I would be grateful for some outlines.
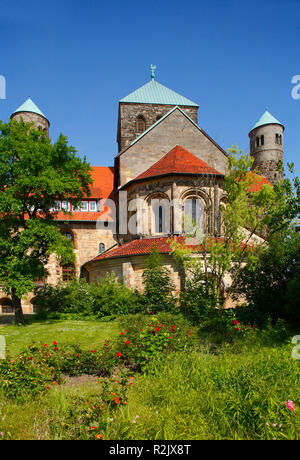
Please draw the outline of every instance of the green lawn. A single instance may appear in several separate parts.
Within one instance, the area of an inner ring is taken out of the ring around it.
[[[66,320],[68,321],[34,321],[30,324],[24,326],[8,325],[0,328],[0,335],[5,335],[7,355],[10,357],[15,357],[29,345],[35,342],[42,342],[51,344],[54,341],[66,343],[75,343],[80,345],[84,349],[91,349],[103,344],[106,338],[110,340],[118,335],[119,329],[119,321],[116,320],[108,322],[94,321]]]

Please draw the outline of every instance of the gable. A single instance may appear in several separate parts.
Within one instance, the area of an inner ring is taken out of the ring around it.
[[[120,169],[119,170],[121,186],[137,177],[156,163],[178,144],[195,156],[223,174],[226,174],[227,155],[225,151],[217,144],[180,109],[176,107],[150,128],[137,139],[128,147],[119,154]]]
[[[202,160],[193,155],[185,149],[180,146],[176,146],[161,159],[147,170],[138,176],[135,180],[140,180],[163,175],[176,174],[198,174],[220,176],[223,175],[213,168],[209,166]]]

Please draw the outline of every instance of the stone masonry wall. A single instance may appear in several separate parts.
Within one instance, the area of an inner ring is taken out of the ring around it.
[[[147,104],[120,103],[119,110],[118,142],[119,146],[119,152],[128,146],[135,139],[142,133],[136,130],[136,121],[138,116],[142,115],[146,122],[146,130],[152,126],[156,121],[170,111],[175,106],[171,105]],[[181,106],[180,108],[197,124],[198,122],[198,108],[190,106]]]
[[[148,169],[173,148],[177,145],[180,145],[194,155],[222,173],[226,173],[227,160],[227,156],[199,129],[190,122],[179,110],[176,110],[167,117],[138,141],[119,155],[120,167],[120,185],[123,185]]]

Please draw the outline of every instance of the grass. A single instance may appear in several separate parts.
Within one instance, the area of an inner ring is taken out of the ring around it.
[[[106,411],[102,416],[106,426],[102,431],[105,439],[195,440],[200,439],[299,439],[300,427],[299,413],[300,403],[300,361],[291,357],[292,346],[290,338],[283,340],[278,332],[269,330],[263,333],[254,332],[232,344],[224,344],[210,353],[210,347],[201,346],[192,353],[173,353],[152,363],[146,375],[136,374],[133,385],[128,390],[128,404],[114,412]],[[77,439],[81,429],[82,418],[80,410],[87,410],[85,405],[101,399],[101,385],[79,382],[75,385],[54,387],[45,397],[18,405],[0,397],[0,430],[8,439]],[[24,327],[6,326],[0,330],[6,337],[10,352],[16,354],[34,339],[45,341],[56,340],[70,343],[76,341],[88,349],[119,334],[119,322],[115,320],[109,323],[89,321],[64,321],[45,323],[36,322]],[[286,400],[293,400],[296,404],[296,414],[292,413],[285,405]],[[97,422],[91,418],[91,425]]]
[[[7,355],[10,357],[14,357],[34,342],[42,342],[51,344],[54,340],[60,343],[75,343],[81,345],[83,349],[95,348],[99,345],[103,345],[105,339],[112,339],[118,335],[119,329],[119,320],[114,320],[109,322],[97,321],[83,321],[77,320],[55,321],[36,321],[32,320],[31,323],[25,326],[10,325],[0,328],[0,335],[5,336]]]

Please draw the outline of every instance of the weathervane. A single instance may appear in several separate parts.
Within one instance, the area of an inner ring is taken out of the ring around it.
[[[155,73],[156,65],[151,64],[150,69],[151,67],[151,79],[154,80],[155,78]]]

